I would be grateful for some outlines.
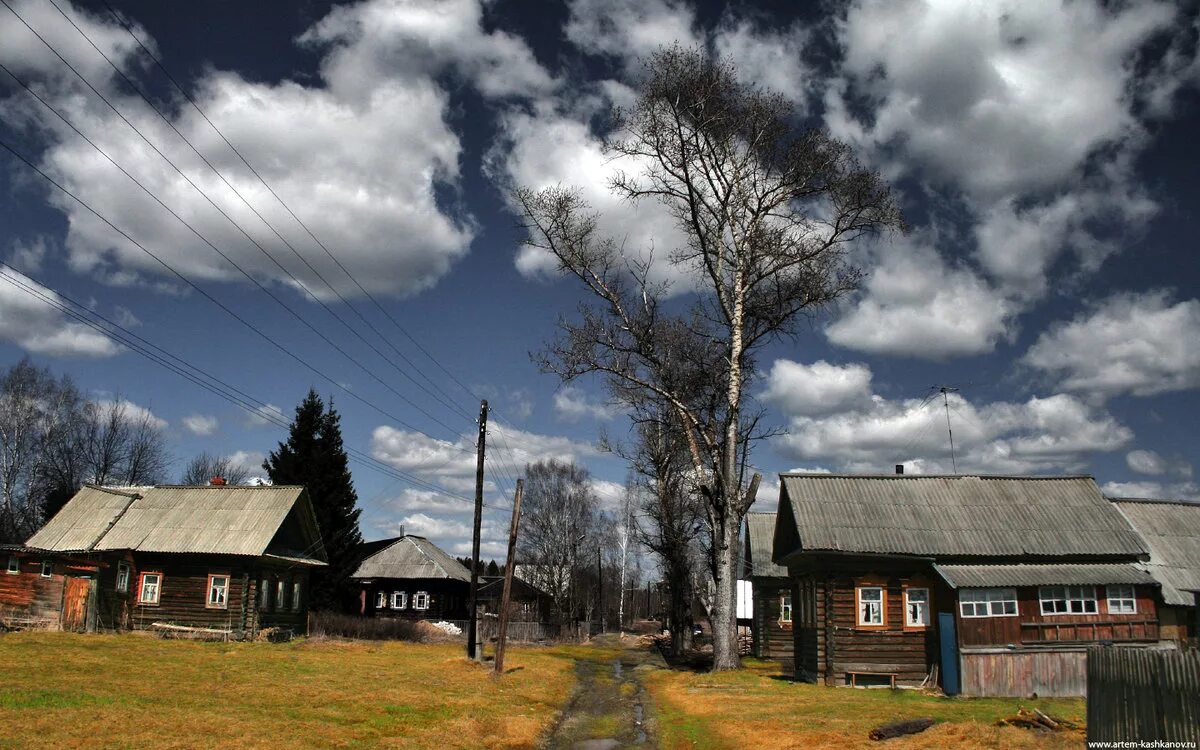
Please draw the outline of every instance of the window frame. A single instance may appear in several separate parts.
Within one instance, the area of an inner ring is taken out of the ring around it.
[[[260,588],[259,595],[259,612],[270,612],[272,603],[271,596],[272,587],[270,578],[259,578],[259,584]]]
[[[41,560],[40,576],[43,578],[51,578],[53,575],[53,561],[48,559]]]
[[[125,561],[118,561],[117,566],[114,588],[117,593],[128,593],[130,580],[132,571],[129,563]]]
[[[904,628],[909,631],[926,630],[931,626],[932,604],[932,589],[926,585],[915,585],[913,586],[905,586],[903,591],[904,613]],[[924,591],[924,622],[913,622],[910,618],[911,609],[910,592]]]
[[[794,605],[791,592],[780,594],[780,612],[779,623],[782,625],[792,625],[794,622]]]
[[[413,594],[411,602],[411,608],[415,611],[428,611],[432,601],[431,595],[426,591],[418,591]],[[417,603],[423,600],[423,605]]]
[[[1105,597],[1106,607],[1109,614],[1129,615],[1138,613],[1136,590],[1136,585],[1132,584],[1111,584],[1105,586]],[[1128,610],[1113,610],[1113,601],[1119,602],[1128,601],[1132,608]],[[1113,596],[1113,589],[1127,589],[1130,596]]]
[[[382,590],[376,591],[375,606],[375,610],[381,610],[388,609],[389,599],[389,592]]]
[[[226,573],[210,573],[207,578],[207,582],[205,604],[205,609],[220,609],[227,610],[232,579],[230,574]],[[223,601],[216,603],[213,602],[213,593],[216,588],[213,581],[219,578],[224,578],[224,583],[222,597]]]
[[[140,606],[159,606],[160,604],[164,577],[161,571],[143,571],[139,576],[137,603]],[[153,601],[145,598],[146,581],[147,577],[152,577],[156,578]]]
[[[1039,611],[1043,617],[1071,616],[1086,616],[1099,614],[1099,599],[1094,585],[1057,585],[1053,586],[1038,586]],[[1047,611],[1047,602],[1062,602],[1066,608],[1064,611]],[[1063,593],[1062,598],[1052,597],[1047,597],[1047,593],[1060,589]],[[1081,611],[1072,611],[1072,602],[1080,602]],[[1093,607],[1091,611],[1086,611],[1086,604],[1089,600]],[[1090,590],[1091,594],[1089,599],[1084,593]],[[1080,593],[1078,597],[1071,596],[1075,592]]]
[[[389,600],[389,608],[393,610],[402,611],[408,608],[408,597],[406,591],[392,591]],[[399,601],[399,605],[397,605],[397,601]]]
[[[15,555],[9,555],[7,560],[6,571],[7,575],[20,575],[20,558]]]
[[[301,581],[295,579],[292,583],[292,591],[291,612],[299,612],[301,609]]]
[[[995,617],[1018,617],[1020,613],[1019,601],[1015,587],[973,587],[960,589],[958,596],[958,610],[960,619],[977,619]],[[998,592],[1002,594],[1011,593],[1011,597],[1005,596],[1001,598],[985,598],[978,600],[964,601],[963,594],[976,592],[987,593]],[[1002,611],[998,613],[994,611],[994,605],[1002,605],[1011,601],[1013,605],[1013,612],[1007,613]],[[968,604],[972,605],[972,611],[975,612],[977,606],[982,604],[985,609],[985,614],[967,614],[964,607]]]
[[[863,583],[856,584],[855,591],[855,615],[856,629],[884,630],[888,628],[887,609],[887,588],[885,584],[879,583]],[[863,593],[868,590],[879,590],[879,623],[863,622]]]

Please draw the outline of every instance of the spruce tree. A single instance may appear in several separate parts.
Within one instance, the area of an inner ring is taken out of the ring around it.
[[[262,466],[274,484],[294,484],[306,486],[311,499],[330,567],[316,570],[312,579],[310,602],[313,609],[346,609],[354,596],[348,585],[362,537],[359,528],[361,509],[357,508],[357,496],[353,486],[340,427],[340,418],[331,401],[328,411],[315,390],[311,390],[296,409],[287,440],[271,453]]]

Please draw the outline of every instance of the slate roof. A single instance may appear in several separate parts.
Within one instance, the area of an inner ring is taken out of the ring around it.
[[[751,568],[747,576],[756,577],[788,577],[788,572],[786,568],[773,562],[773,539],[776,522],[776,513],[750,512],[745,515],[746,527],[747,558]]]
[[[780,514],[791,514],[777,523],[775,561],[801,550],[962,558],[1072,558],[1091,557],[1136,558],[1146,554],[1145,546],[1123,516],[1104,498],[1093,478],[1086,476],[1037,477],[983,476],[786,474],[781,476]]]
[[[112,488],[89,485],[81,489],[49,522],[26,542],[29,547],[51,551],[70,552],[124,550],[170,553],[198,553],[277,557],[310,564],[324,564],[325,553],[307,494],[302,486],[165,486]],[[290,515],[304,540],[311,540],[303,549],[293,549],[274,542]]]
[[[1098,585],[1121,584],[1152,585],[1156,583],[1153,577],[1134,563],[1109,563],[1105,564],[1024,564],[1002,565],[959,565],[935,564],[934,568],[952,588],[977,587],[1005,587],[1059,585]]]
[[[449,579],[469,582],[471,577],[468,569],[424,537],[409,535],[400,538],[389,546],[364,559],[352,577],[362,579],[384,578],[407,579]]]
[[[1149,549],[1150,559],[1142,565],[1162,586],[1163,601],[1168,605],[1181,606],[1192,606],[1194,602],[1192,591],[1200,589],[1200,504],[1158,500],[1113,499],[1112,504],[1127,518]]]

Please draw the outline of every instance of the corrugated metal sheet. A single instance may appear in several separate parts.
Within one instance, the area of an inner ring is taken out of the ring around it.
[[[468,569],[425,538],[411,535],[402,538],[390,546],[365,559],[354,574],[352,578],[445,579],[450,579],[469,582],[471,577]]]
[[[1166,604],[1177,606],[1191,606],[1194,602],[1193,595],[1188,591],[1200,589],[1200,505],[1172,501],[1114,500],[1112,502],[1140,535],[1150,552],[1150,560],[1144,566],[1162,586],[1162,596]]]
[[[26,544],[36,548],[57,551],[100,550],[131,550],[145,552],[224,554],[262,556],[305,491],[299,486],[165,486],[116,489],[86,486]],[[291,557],[318,562],[324,555],[310,510],[306,509],[304,524],[312,526],[310,535],[317,541],[306,550],[285,552]]]
[[[1129,524],[1103,496],[1092,477],[1051,477],[783,474],[780,507],[791,511],[800,535],[801,550],[934,556],[1048,556],[1143,555],[1147,550]]]
[[[776,522],[776,513],[751,512],[746,515],[747,541],[749,549],[749,560],[752,570],[748,573],[753,576],[788,577],[787,568],[775,564],[772,560],[774,531]]]
[[[951,587],[1002,587],[1056,585],[1091,585],[1130,584],[1151,585],[1156,582],[1151,575],[1132,563],[1116,564],[1025,564],[1003,565],[950,565],[938,564],[933,566]]]

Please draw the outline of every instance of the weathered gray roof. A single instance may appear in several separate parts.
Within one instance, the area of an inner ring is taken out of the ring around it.
[[[1150,560],[1143,566],[1161,584],[1163,600],[1167,605],[1190,606],[1195,602],[1190,591],[1200,589],[1200,504],[1166,501],[1130,500],[1123,499],[1112,501],[1140,535],[1150,552]]]
[[[747,537],[748,559],[751,569],[747,575],[755,577],[788,577],[788,572],[786,568],[773,562],[773,539],[776,522],[776,513],[750,512],[745,516]]]
[[[424,537],[410,535],[402,537],[393,544],[363,560],[352,577],[357,578],[438,579],[450,579],[469,582],[471,577],[467,568]]]
[[[166,486],[119,488],[85,486],[53,518],[26,543],[31,547],[55,551],[90,551],[127,550],[146,552],[224,554],[258,556],[270,554],[298,561],[321,563],[325,555],[304,487],[277,485],[253,487],[239,486]],[[299,535],[290,541],[293,548],[283,541],[273,544],[285,521],[295,509]]]
[[[934,568],[952,588],[975,587],[1001,587],[1061,585],[1156,584],[1154,577],[1133,563],[1107,563],[1103,564],[1024,564],[1002,565],[957,565],[935,564]]]
[[[779,530],[788,540],[777,543],[775,560],[799,551],[828,551],[944,557],[1068,558],[1089,556],[1134,557],[1145,555],[1145,547],[1123,516],[1104,498],[1094,480],[1086,476],[1052,477],[792,474],[782,475]],[[795,528],[783,524],[784,512]],[[779,549],[786,542],[792,549]]]

